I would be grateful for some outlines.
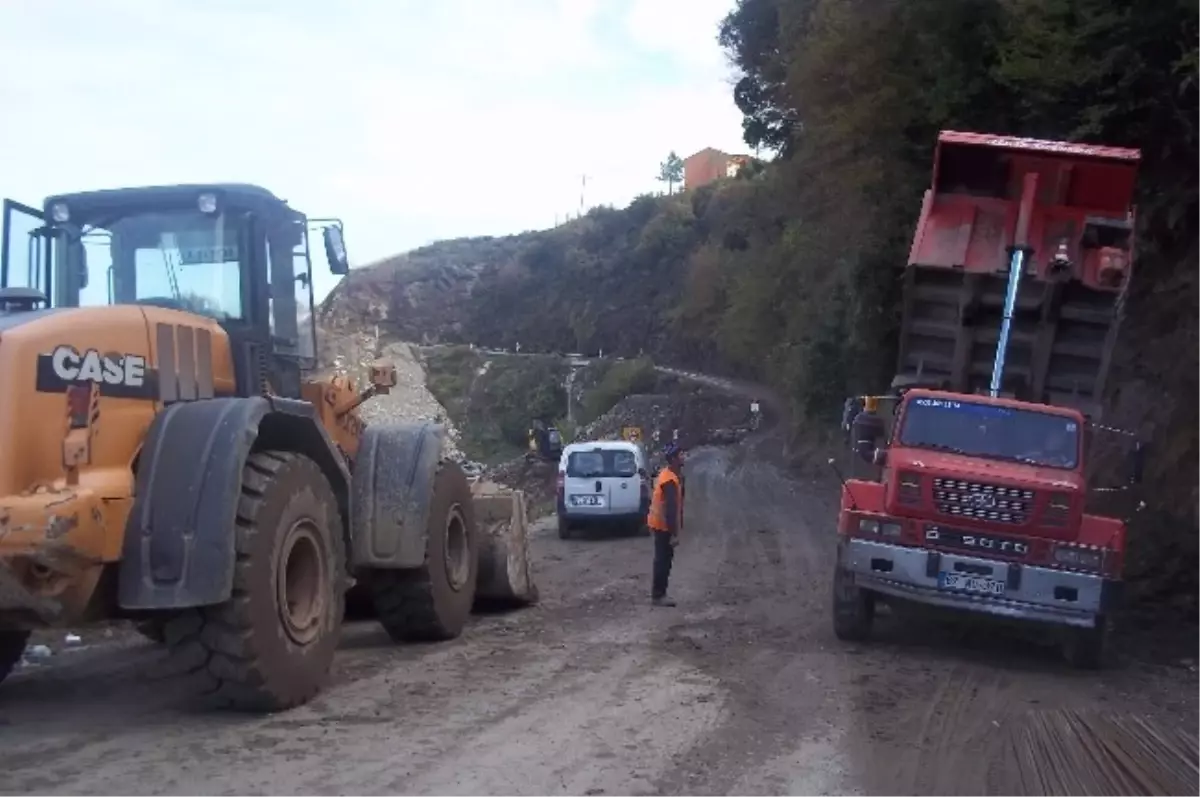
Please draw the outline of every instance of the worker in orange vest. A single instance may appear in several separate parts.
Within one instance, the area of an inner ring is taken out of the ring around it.
[[[654,553],[652,595],[652,604],[660,606],[676,606],[675,602],[666,595],[675,549],[678,543],[683,519],[683,488],[682,479],[683,451],[676,443],[668,443],[663,452],[666,464],[656,477],[647,518],[647,523],[654,539]]]

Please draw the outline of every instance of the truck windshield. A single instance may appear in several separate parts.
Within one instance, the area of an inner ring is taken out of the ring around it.
[[[965,455],[1012,461],[1054,468],[1075,469],[1079,458],[1079,430],[1077,422],[1061,415],[969,401],[928,398],[913,398],[906,406],[898,441],[905,446],[941,450]]]
[[[139,303],[184,310],[224,321],[243,318],[242,286],[237,228],[221,214],[207,215],[195,209],[134,213],[117,218],[101,219],[74,230],[74,235],[79,235],[85,261],[66,272],[73,276],[86,270],[86,285],[80,288],[78,302],[80,306]]]

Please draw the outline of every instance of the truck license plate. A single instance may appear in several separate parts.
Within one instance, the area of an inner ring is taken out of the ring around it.
[[[1005,582],[988,577],[948,572],[939,572],[939,588],[949,590],[956,590],[980,594],[1000,596],[1005,594]]]
[[[602,497],[595,495],[573,495],[571,498],[572,504],[576,506],[587,506],[598,507],[603,505]]]

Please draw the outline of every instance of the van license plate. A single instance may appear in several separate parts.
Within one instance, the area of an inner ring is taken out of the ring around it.
[[[939,588],[949,590],[955,590],[988,595],[1000,596],[1005,594],[1006,582],[988,577],[942,571],[939,575]]]
[[[603,497],[596,495],[571,495],[571,501],[574,506],[583,506],[598,507],[603,506]]]

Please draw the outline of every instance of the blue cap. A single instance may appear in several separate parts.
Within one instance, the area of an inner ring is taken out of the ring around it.
[[[678,444],[671,442],[664,447],[663,452],[664,457],[669,460],[677,457],[682,454],[682,449]]]

